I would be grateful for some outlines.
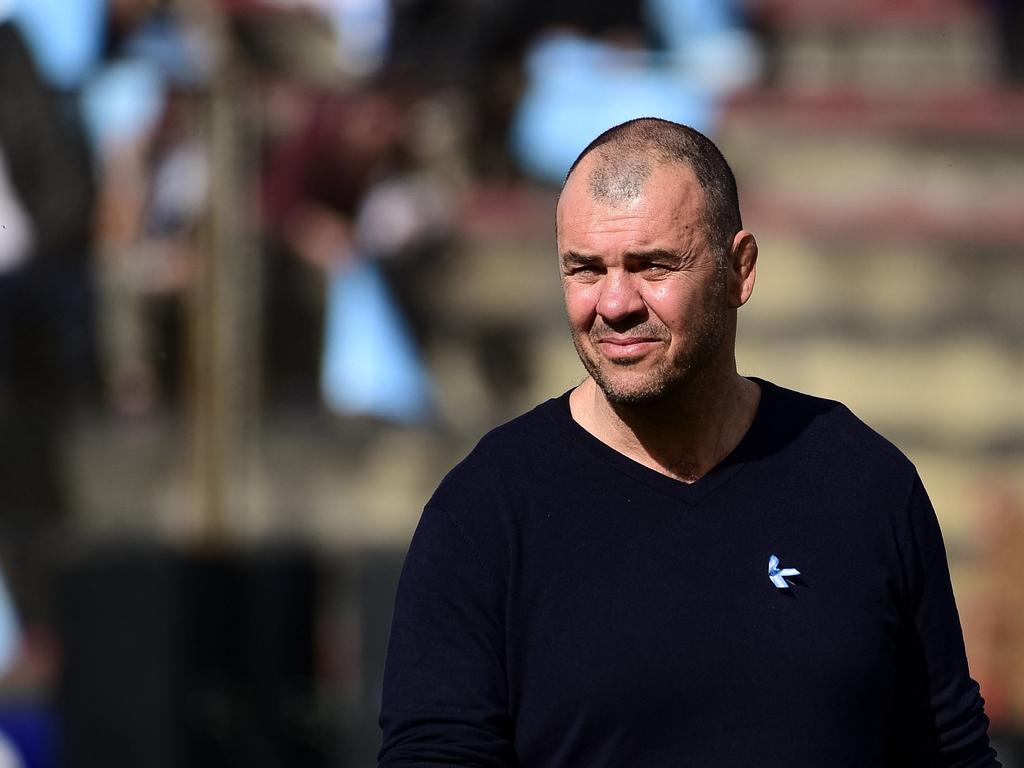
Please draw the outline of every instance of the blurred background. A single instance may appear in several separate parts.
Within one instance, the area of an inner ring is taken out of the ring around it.
[[[558,185],[573,157],[600,131],[625,119],[650,114],[691,124],[716,139],[737,173],[746,225],[761,242],[761,267],[755,296],[740,315],[740,371],[845,402],[917,463],[943,526],[973,674],[980,682],[1005,766],[1024,766],[1024,408],[1024,17],[1018,0],[628,0],[623,2],[504,0],[0,0],[0,766],[370,766],[378,746],[376,712],[394,584],[420,509],[443,474],[490,428],[579,382],[584,376],[566,333],[554,254],[553,211]]]

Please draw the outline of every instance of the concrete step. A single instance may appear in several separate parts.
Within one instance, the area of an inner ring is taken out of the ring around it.
[[[953,88],[968,88],[989,85],[997,79],[998,62],[994,54],[989,29],[977,19],[969,18],[958,22],[928,27],[895,24],[859,29],[846,27],[820,28],[786,28],[779,31],[775,43],[772,66],[775,84],[790,89],[805,91],[825,90],[840,85],[884,93],[941,93]]]
[[[953,243],[958,249],[980,243],[1019,250],[1024,240],[1024,188],[1018,181],[1024,177],[1024,135],[1016,127],[1024,122],[1024,99],[996,108],[986,99],[990,115],[955,132],[948,129],[929,131],[923,120],[929,110],[893,110],[888,120],[868,103],[848,108],[802,102],[790,109],[750,103],[724,120],[717,138],[737,175],[746,222],[760,230],[773,230],[876,242],[888,239],[915,240],[935,244]]]
[[[827,132],[837,136],[902,136],[917,139],[941,139],[988,144],[995,140],[997,144],[1019,147],[1024,141],[1020,128],[1024,112],[1024,92],[1018,89],[991,86],[966,88],[951,86],[938,93],[917,90],[896,94],[838,85],[827,89],[810,91],[791,88],[759,88],[737,93],[726,101],[722,131],[746,123],[771,135],[788,136],[792,142],[809,133]]]
[[[753,297],[741,313],[748,337],[759,340],[783,338],[809,340],[828,338],[863,342],[925,344],[953,335],[974,335],[1010,354],[1024,347],[1024,254],[1015,250],[976,246],[960,249],[894,241],[856,242],[809,238],[796,231],[785,233],[770,230],[759,238],[760,251],[758,276]]]
[[[869,29],[887,25],[897,25],[909,28],[931,28],[976,19],[980,14],[978,4],[961,0],[748,0],[746,7],[749,14],[760,23],[780,28],[838,28]]]
[[[1024,375],[1024,355],[1012,355],[976,336],[949,337],[929,344],[858,342],[823,339],[811,341],[780,339],[774,341],[745,339],[741,326],[737,357],[742,371],[766,377],[786,386],[841,400],[884,433],[907,444],[945,450],[999,456],[1024,454],[1024,415],[1018,383]]]
[[[930,91],[943,91],[956,86],[976,86],[993,82],[997,66],[992,39],[992,23],[980,4],[947,0],[756,0],[747,6],[752,23],[764,33],[768,66],[773,83],[788,89],[807,90],[827,89],[840,84],[873,91],[920,93]]]

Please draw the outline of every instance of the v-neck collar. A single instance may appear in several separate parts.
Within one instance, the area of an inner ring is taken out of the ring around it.
[[[569,401],[570,390],[544,404],[544,410],[574,440],[592,455],[635,479],[688,504],[696,504],[734,477],[759,451],[755,449],[766,440],[770,412],[775,402],[774,385],[758,378],[747,378],[760,386],[761,396],[752,423],[740,441],[726,457],[707,473],[693,483],[687,483],[667,476],[638,462],[608,445],[583,428],[572,416]]]

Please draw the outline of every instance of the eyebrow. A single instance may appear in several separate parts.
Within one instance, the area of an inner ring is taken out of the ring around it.
[[[690,251],[680,252],[664,249],[651,249],[653,250],[630,251],[625,254],[625,259],[635,261],[639,260],[656,261],[664,261],[676,265],[682,266],[691,263],[696,256]],[[603,262],[602,256],[586,254],[571,250],[564,252],[561,256],[561,263],[566,266],[580,266]]]
[[[625,254],[627,260],[661,261],[681,266],[689,263],[694,260],[694,254],[690,251],[682,252],[663,249],[652,249],[654,250],[634,251],[630,251]]]
[[[586,265],[598,263],[602,260],[600,256],[583,254],[575,251],[566,251],[561,256],[561,263],[566,266],[573,265]]]

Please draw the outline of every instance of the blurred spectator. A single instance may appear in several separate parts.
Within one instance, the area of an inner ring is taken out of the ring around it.
[[[188,32],[169,9],[159,9],[138,0],[118,0],[109,6],[105,52],[82,91],[82,106],[96,152],[101,181],[97,237],[98,263],[101,289],[100,328],[109,404],[118,412],[131,415],[147,414],[177,391],[181,336],[180,308],[191,267],[194,235],[205,206],[208,178],[204,145],[196,126],[200,109],[194,94],[205,80],[208,55],[200,40]]]
[[[529,80],[515,119],[512,137],[514,152],[524,170],[532,176],[551,184],[559,184],[575,157],[591,136],[601,131],[594,126],[617,124],[638,116],[656,116],[691,125],[708,133],[713,125],[714,104],[709,94],[673,72],[646,64],[647,55],[640,49],[629,50],[609,41],[589,39],[572,32],[553,32],[539,39],[528,53],[526,63]]]
[[[251,15],[261,12],[286,11],[290,13],[278,13],[277,18],[289,24],[309,27],[311,22],[323,30],[330,29],[334,59],[339,75],[357,79],[365,78],[378,70],[385,60],[391,29],[391,2],[387,0],[227,0],[227,4],[235,13],[246,12]]]
[[[394,129],[380,110],[389,108],[382,102],[356,97],[345,98],[310,89],[305,83],[272,74],[264,83],[265,137],[261,180],[262,220],[266,269],[265,289],[264,380],[270,405],[307,406],[320,402],[317,387],[322,334],[324,272],[338,263],[350,250],[352,221],[371,174],[390,142],[389,132]]]
[[[152,225],[150,203],[165,203],[167,185],[160,201],[149,200],[151,177],[159,166],[180,156],[169,150],[170,137],[165,123],[182,125],[181,99],[170,100],[170,88],[189,90],[198,85],[209,66],[207,50],[200,36],[180,26],[174,4],[147,0],[83,0],[69,4],[59,0],[5,0],[16,24],[25,36],[43,78],[58,98],[60,112],[71,124],[81,123],[90,142],[99,184],[95,252],[99,292],[97,304],[98,335],[109,402],[120,413],[147,413],[161,398],[155,360],[176,360],[177,356],[159,349],[147,294],[168,292],[167,274],[183,273],[178,263],[187,249],[163,246],[181,245],[180,239],[170,237],[165,224]],[[180,191],[190,197],[192,212],[203,206],[203,191],[197,188],[194,161],[191,185]],[[74,323],[88,339],[89,364],[93,359],[92,324]],[[179,234],[188,230],[186,223],[178,221]]]
[[[284,10],[269,11],[265,7],[241,17],[235,27],[257,77],[263,130],[260,187],[264,257],[266,266],[263,376],[267,403],[273,408],[302,409],[319,406],[322,395],[334,410],[400,421],[420,421],[429,412],[426,376],[416,343],[409,330],[428,325],[416,285],[447,236],[451,209],[444,174],[425,170],[424,164],[437,159],[428,141],[419,140],[413,119],[416,93],[379,82],[360,83],[344,76],[335,57],[335,47],[323,47],[321,26]]]
[[[0,559],[9,577],[14,598],[25,623],[45,621],[50,537],[67,511],[61,463],[61,426],[73,395],[90,379],[89,286],[88,257],[93,195],[91,173],[84,144],[45,86],[15,25],[2,20],[0,32],[0,209],[7,212],[0,234],[0,436]]]
[[[511,2],[506,0],[404,0],[394,4],[387,67],[394,77],[422,88],[434,89],[453,86],[475,90],[494,84],[490,76],[495,60],[517,55],[528,28],[532,26],[530,18],[536,4]],[[601,4],[591,8],[591,13],[599,15],[607,5]]]
[[[716,100],[722,93],[752,83],[760,69],[760,55],[745,27],[739,0],[640,0],[598,5],[577,0],[564,3],[449,0],[406,0],[394,6],[387,70],[397,77],[430,89],[457,86],[471,96],[474,125],[470,129],[478,166],[488,172],[501,171],[509,141],[516,161],[530,176],[557,183],[588,137],[610,124],[641,115],[657,115],[712,129],[716,115]]]
[[[145,414],[164,403],[174,403],[180,386],[184,295],[194,273],[196,239],[208,192],[207,148],[194,129],[198,111],[193,93],[177,89],[168,91],[159,117],[136,141],[109,148],[104,156],[106,170],[99,242],[102,249],[104,337],[110,402],[120,414]]]
[[[692,0],[647,0],[633,7],[641,20],[627,26],[616,25],[586,35],[577,18],[573,27],[547,27],[526,50],[527,83],[513,125],[513,150],[526,173],[552,184],[560,183],[573,159],[590,138],[608,126],[641,116],[656,116],[687,124],[707,133],[713,133],[719,112],[719,100],[723,94],[754,82],[760,65],[752,37],[743,29],[736,1],[696,2]]]
[[[3,0],[23,35],[44,81],[61,93],[75,93],[91,73],[102,53],[107,0],[78,0],[70,4],[64,0]]]
[[[330,277],[321,386],[327,404],[337,412],[367,414],[400,423],[420,423],[434,416],[430,381],[419,352],[430,343],[434,318],[427,293],[451,234],[453,200],[452,179],[428,167],[427,158],[415,155],[408,129],[415,133],[427,126],[408,117],[401,122],[407,127],[401,149],[365,192],[356,215],[347,265],[336,268]]]

